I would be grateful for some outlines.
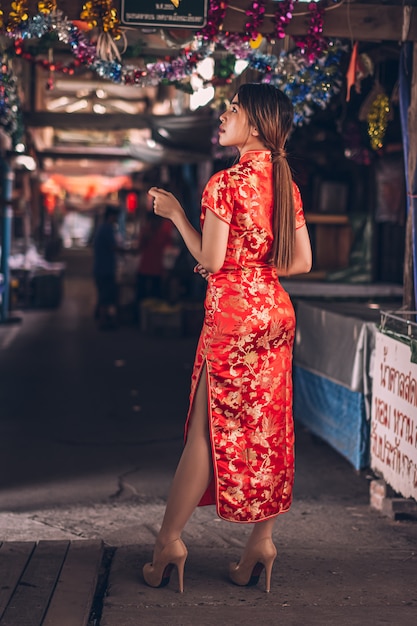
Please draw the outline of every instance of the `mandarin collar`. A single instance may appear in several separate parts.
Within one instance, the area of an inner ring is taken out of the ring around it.
[[[249,160],[254,160],[271,161],[271,151],[265,149],[263,150],[250,150],[246,152],[240,157],[239,161],[240,163],[245,162]]]

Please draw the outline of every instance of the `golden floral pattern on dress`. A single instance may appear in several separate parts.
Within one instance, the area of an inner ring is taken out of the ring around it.
[[[273,240],[272,219],[273,201],[272,168],[269,151],[248,151],[235,166],[213,175],[202,194],[201,228],[208,210],[212,211],[231,226],[224,266],[209,277],[205,302],[205,318],[196,353],[191,385],[190,408],[204,366],[206,367],[209,403],[209,424],[214,472],[214,478],[200,504],[216,504],[217,513],[223,519],[245,523],[260,521],[287,511],[291,504],[294,473],[294,431],[292,413],[292,352],[295,329],[295,315],[289,296],[280,284],[275,267],[269,262]],[[300,192],[294,183],[294,194],[297,229],[305,224]]]

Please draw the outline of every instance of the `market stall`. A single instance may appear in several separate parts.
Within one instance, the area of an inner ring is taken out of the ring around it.
[[[54,308],[60,305],[63,296],[65,264],[61,262],[49,262],[40,254],[33,242],[28,246],[19,250],[16,244],[9,258],[10,282],[10,303],[12,309],[27,308]]]
[[[374,350],[376,327],[379,317],[378,310],[361,303],[314,301],[297,301],[297,330],[294,354],[294,417],[313,433],[326,441],[349,461],[356,470],[369,465],[369,440],[372,384],[371,375],[371,356]]]

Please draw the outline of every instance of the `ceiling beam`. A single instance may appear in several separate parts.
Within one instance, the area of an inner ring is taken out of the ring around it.
[[[76,146],[66,145],[62,146],[50,147],[38,152],[38,156],[44,159],[46,158],[63,159],[89,159],[91,158],[99,160],[130,159],[133,159],[131,151],[127,148],[120,147],[120,148],[114,146],[106,147]]]
[[[76,129],[102,130],[106,131],[110,128],[113,130],[138,129],[151,128],[153,116],[147,115],[129,115],[124,113],[120,113],[100,115],[93,113],[78,113],[28,112],[24,114],[24,122],[26,126],[35,128],[42,127],[51,127],[62,130],[67,129],[78,130]]]

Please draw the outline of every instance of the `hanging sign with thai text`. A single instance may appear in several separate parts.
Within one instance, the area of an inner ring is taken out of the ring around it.
[[[405,343],[378,332],[376,336],[376,344],[373,381],[371,423],[371,468],[379,473],[392,488],[403,496],[417,499],[417,364],[410,362],[411,348]]]
[[[206,22],[208,0],[167,0],[163,1],[141,0],[122,0],[121,5],[121,24],[146,27],[179,28],[188,28],[197,30],[202,28]]]

